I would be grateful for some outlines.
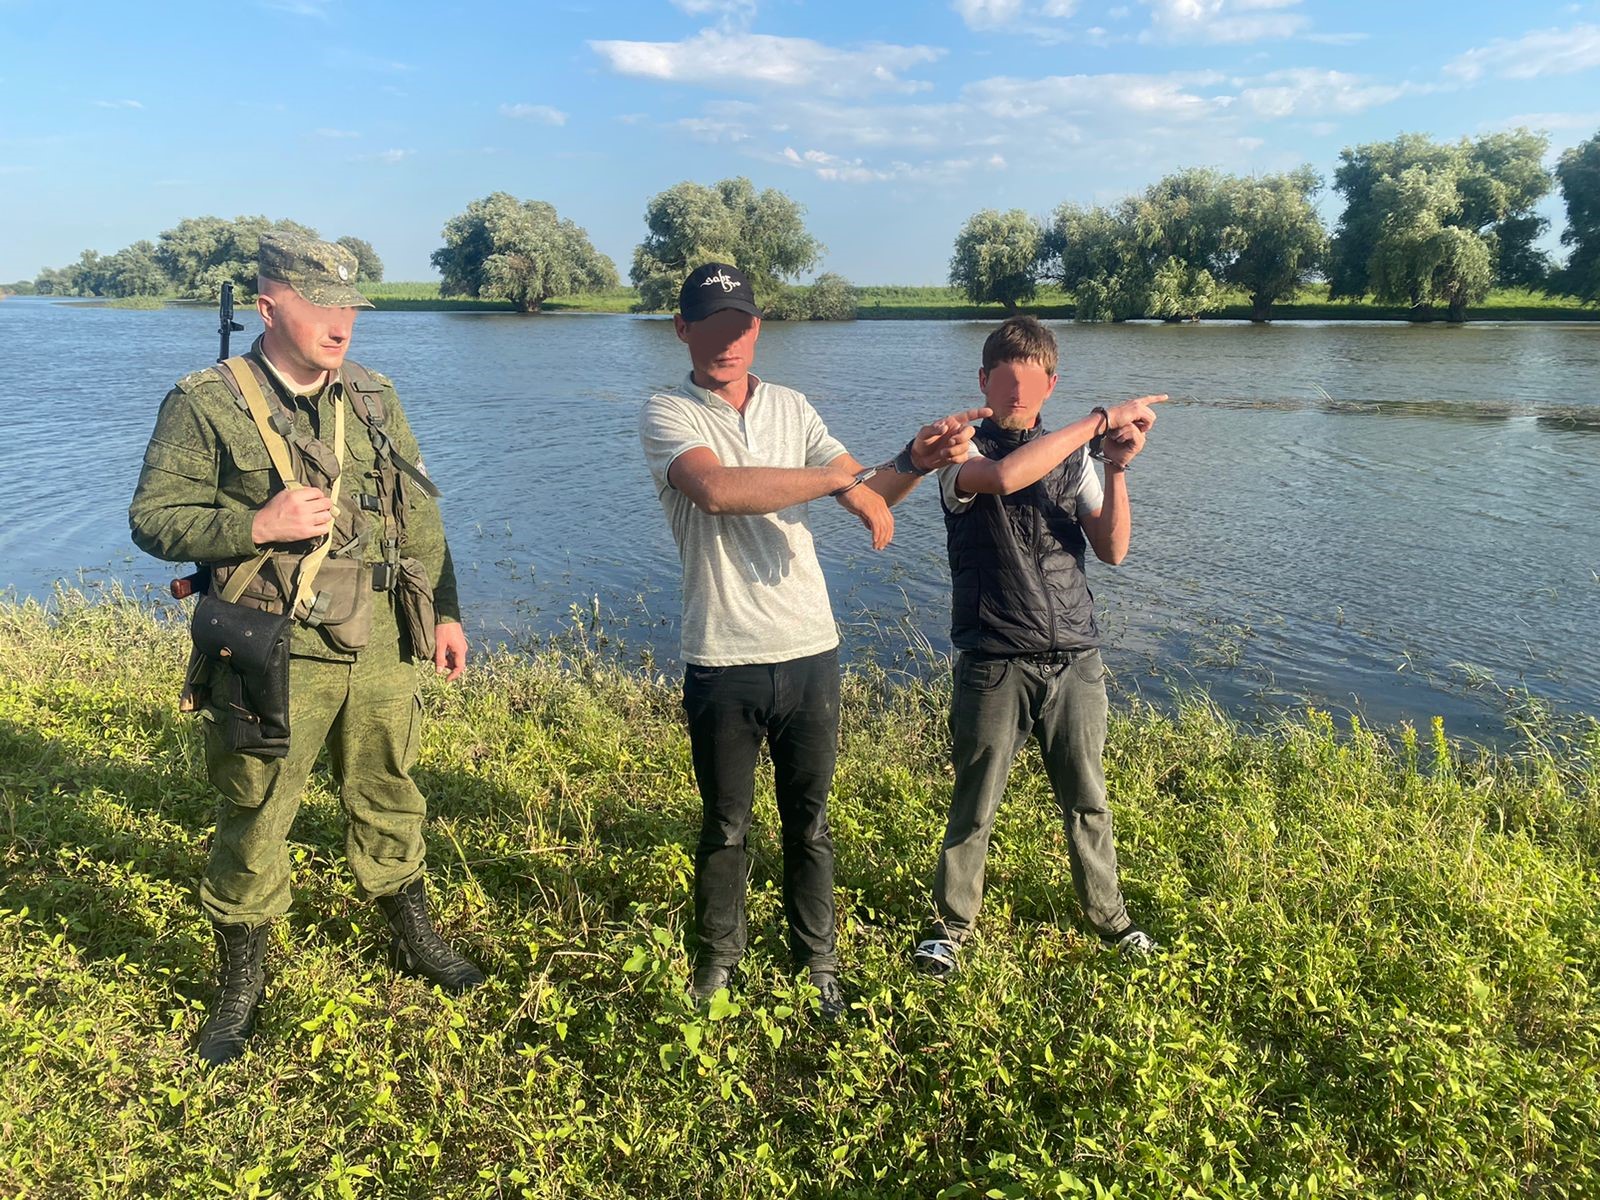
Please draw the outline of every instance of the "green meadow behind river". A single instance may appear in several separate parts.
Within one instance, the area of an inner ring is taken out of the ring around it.
[[[858,319],[970,319],[999,321],[1009,314],[1000,304],[972,304],[958,288],[935,286],[864,286],[855,288]],[[1556,297],[1529,288],[1497,288],[1469,311],[1469,320],[1600,320],[1600,310],[1570,297]],[[1379,304],[1371,301],[1329,301],[1327,284],[1311,284],[1273,308],[1273,320],[1355,320],[1406,321],[1413,316],[1404,306]],[[380,310],[423,311],[515,311],[510,301],[440,297],[438,284],[430,282],[362,283],[362,289]],[[636,288],[620,287],[604,291],[547,300],[542,307],[545,312],[628,313],[639,303]],[[1071,320],[1075,312],[1071,295],[1052,285],[1043,285],[1034,300],[1016,310],[1050,320]],[[1251,309],[1248,296],[1236,291],[1223,293],[1221,306],[1204,314],[1202,319],[1249,320]]]
[[[340,807],[321,775],[296,827],[297,903],[269,948],[269,1000],[250,1056],[206,1077],[189,1051],[211,988],[213,948],[193,898],[212,811],[194,722],[174,711],[186,640],[180,617],[121,597],[61,594],[52,605],[0,602],[0,1054],[0,1196],[720,1196],[1581,1197],[1600,1193],[1600,763],[1600,723],[1560,726],[1522,711],[1513,748],[1495,755],[1452,744],[1439,727],[1384,735],[1312,711],[1250,733],[1196,699],[1165,713],[1115,705],[1107,761],[1129,903],[1169,950],[1149,962],[1122,961],[1082,932],[1048,786],[1034,750],[1019,762],[992,848],[983,936],[945,986],[909,972],[948,791],[945,676],[896,685],[868,669],[847,675],[834,813],[843,954],[855,1002],[845,1025],[823,1028],[786,968],[770,773],[757,800],[748,974],[733,998],[699,1014],[686,1005],[683,943],[698,806],[675,685],[615,666],[580,627],[534,655],[478,655],[459,687],[430,683],[418,778],[433,803],[428,850],[445,932],[493,971],[488,987],[457,1001],[387,972],[377,910],[357,898],[342,864]]]

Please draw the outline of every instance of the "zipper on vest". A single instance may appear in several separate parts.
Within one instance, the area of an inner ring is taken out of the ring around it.
[[[1039,581],[1046,600],[1047,622],[1046,632],[1049,643],[1046,649],[1055,649],[1055,616],[1052,590],[1045,573],[1044,562],[1044,549],[1041,529],[1043,524],[1042,505],[1035,503],[1033,507],[1033,547]],[[1043,480],[1033,486],[1042,488]]]

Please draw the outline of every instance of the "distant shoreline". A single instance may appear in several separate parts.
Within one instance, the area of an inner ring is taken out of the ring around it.
[[[857,320],[1000,320],[1010,314],[1000,304],[973,305],[952,289],[938,287],[872,286],[858,288]],[[1325,286],[1313,286],[1301,292],[1303,299],[1274,305],[1269,323],[1308,321],[1348,321],[1386,323],[1445,324],[1441,311],[1420,320],[1405,306],[1327,300]],[[1592,323],[1600,320],[1600,306],[1579,304],[1520,289],[1494,291],[1482,304],[1468,309],[1467,322],[1495,321]],[[516,313],[509,301],[425,295],[435,284],[403,283],[369,285],[367,291],[376,311]],[[557,298],[546,302],[538,316],[549,314],[632,314],[638,296],[633,289],[614,289],[603,293]],[[136,297],[123,300],[60,296],[56,302],[91,307],[153,309],[173,305],[201,305],[199,301],[169,297]],[[1075,305],[1066,295],[1046,289],[1034,303],[1020,305],[1015,311],[1047,320],[1074,320]],[[1201,314],[1198,322],[1249,322],[1252,306],[1243,299]]]

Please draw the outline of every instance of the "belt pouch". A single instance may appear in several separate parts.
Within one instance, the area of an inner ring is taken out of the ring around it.
[[[330,558],[322,562],[314,580],[316,594],[311,612],[305,618],[306,624],[319,629],[333,648],[346,653],[356,653],[366,647],[370,641],[373,623],[372,569],[370,565],[355,558]]]
[[[403,558],[398,561],[398,575],[395,582],[396,607],[410,646],[410,660],[415,661],[432,661],[435,651],[435,630],[437,618],[432,585],[420,561],[414,558]]]

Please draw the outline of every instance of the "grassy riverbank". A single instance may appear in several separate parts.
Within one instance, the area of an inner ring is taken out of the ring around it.
[[[869,286],[856,288],[859,320],[1002,320],[1007,314],[1000,304],[974,305],[955,289],[933,286]],[[1600,308],[1526,289],[1498,289],[1468,312],[1469,321],[1524,320],[1600,321]],[[1343,320],[1398,322],[1414,319],[1408,308],[1361,301],[1329,301],[1326,285],[1309,285],[1291,299],[1273,307],[1272,321]],[[378,311],[467,311],[513,313],[515,307],[506,301],[440,296],[437,283],[400,281],[360,285]],[[636,289],[621,287],[597,293],[546,300],[543,312],[629,314],[639,300]],[[1049,285],[1040,289],[1034,301],[1017,309],[1047,320],[1072,320],[1075,314],[1071,295]],[[70,300],[63,302],[129,309],[158,309],[169,303],[198,304],[177,298],[137,297],[111,300]],[[1229,293],[1221,307],[1205,314],[1203,320],[1249,320],[1252,310],[1246,295]]]
[[[973,305],[955,289],[944,287],[869,286],[857,288],[859,319],[1002,319],[1006,312],[999,304]],[[1600,308],[1526,289],[1499,289],[1469,311],[1469,320],[1600,320]],[[1413,314],[1403,306],[1328,300],[1326,285],[1311,285],[1273,309],[1273,321],[1346,320],[1408,321]],[[440,298],[435,283],[382,283],[363,287],[380,310],[459,310],[512,311],[508,302]],[[637,302],[637,292],[630,288],[617,288],[603,293],[550,300],[544,306],[548,312],[627,313]],[[1070,294],[1053,287],[1043,287],[1033,301],[1019,309],[1044,319],[1071,320],[1075,311]],[[1252,313],[1247,295],[1228,294],[1221,308],[1205,314],[1205,320],[1248,320]]]
[[[1311,714],[1256,736],[1194,702],[1173,719],[1144,709],[1116,716],[1107,760],[1129,901],[1171,950],[1148,965],[1119,961],[1079,931],[1067,860],[1036,754],[1022,760],[993,845],[985,936],[943,988],[910,975],[905,953],[920,921],[947,789],[943,684],[887,689],[871,674],[849,676],[834,814],[844,953],[857,999],[847,1026],[820,1029],[785,969],[771,785],[758,800],[749,979],[733,1005],[695,1015],[680,1000],[696,797],[674,688],[612,669],[574,637],[535,660],[480,656],[461,687],[430,686],[418,777],[433,803],[428,850],[448,931],[494,971],[491,986],[457,1003],[386,972],[376,911],[356,898],[341,866],[339,809],[324,777],[314,783],[297,827],[297,906],[272,939],[270,999],[256,1055],[208,1079],[188,1055],[208,989],[212,950],[191,898],[211,809],[193,724],[173,710],[185,645],[181,627],[131,602],[65,599],[57,609],[0,604],[0,1054],[0,1195],[621,1197],[691,1195],[1551,1197],[1593,1195],[1600,1172],[1600,727],[1526,730],[1519,749],[1496,758],[1461,751],[1435,730],[1391,740]]]

